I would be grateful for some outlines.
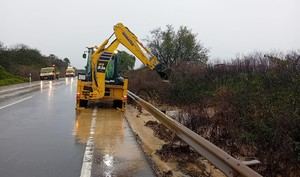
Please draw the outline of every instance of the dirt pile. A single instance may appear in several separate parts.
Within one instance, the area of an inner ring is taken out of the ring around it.
[[[158,154],[162,160],[167,161],[175,160],[179,161],[183,161],[187,162],[187,161],[191,162],[195,162],[200,156],[195,152],[187,145],[184,144],[184,145],[172,143],[168,143],[168,144],[163,145],[161,149],[156,152],[156,154]]]
[[[177,162],[177,168],[185,174],[192,177],[208,177],[212,175],[206,170],[206,166],[201,161],[201,156],[197,153],[192,150],[189,146],[180,142],[179,143],[179,144],[172,143],[164,144],[160,150],[157,150],[156,154],[164,161],[168,162],[175,161]]]
[[[171,142],[174,138],[174,136],[172,132],[163,125],[161,124],[156,121],[149,121],[145,123],[145,127],[146,126],[152,129],[154,133],[154,136],[158,137],[160,139],[165,141],[166,142]]]
[[[160,149],[156,150],[155,154],[159,157],[162,161],[170,163],[176,163],[176,168],[186,175],[193,177],[205,177],[218,176],[213,172],[212,172],[211,168],[215,168],[213,166],[204,161],[203,157],[193,150],[187,144],[183,142],[162,124],[155,121],[147,121],[145,125],[153,130],[154,136],[166,142]],[[165,175],[168,176],[172,176],[172,171]],[[219,175],[220,177],[224,175]]]

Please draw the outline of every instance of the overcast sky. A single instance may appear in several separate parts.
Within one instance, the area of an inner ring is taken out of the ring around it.
[[[22,43],[38,49],[44,54],[48,55],[52,53],[62,58],[68,57],[73,65],[81,68],[85,65],[85,61],[81,57],[86,46],[97,45],[110,35],[114,24],[118,22],[122,22],[127,26],[141,39],[145,39],[151,30],[158,27],[163,27],[168,24],[173,25],[177,30],[180,25],[185,25],[192,29],[192,31],[198,34],[198,38],[204,46],[210,49],[210,57],[213,59],[219,58],[223,60],[231,58],[239,54],[246,54],[252,51],[265,51],[280,50],[284,51],[300,49],[300,0],[152,0],[150,1],[140,0],[26,0],[0,0],[0,40],[6,45],[11,46],[15,44]]]

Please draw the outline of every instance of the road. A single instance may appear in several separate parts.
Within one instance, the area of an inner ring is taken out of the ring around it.
[[[110,108],[93,108],[80,111],[75,111],[76,80],[72,78],[66,78],[59,81],[43,81],[35,84],[34,89],[30,89],[26,92],[17,94],[12,97],[10,92],[8,97],[0,97],[0,177],[73,177],[120,176],[126,177],[133,176],[154,176],[152,171],[146,160],[129,127],[127,122],[124,118],[123,112]],[[16,88],[5,87],[0,89],[3,93],[7,90]]]

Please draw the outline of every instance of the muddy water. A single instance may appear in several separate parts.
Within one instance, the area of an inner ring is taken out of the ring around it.
[[[114,176],[125,177],[141,177],[139,176],[147,177],[154,176],[152,171],[144,156],[144,155],[136,141],[135,137],[131,131],[124,117],[123,112],[110,108],[99,108],[97,111],[96,125],[94,137],[94,151],[93,156],[92,171],[91,173],[93,177],[110,177]],[[90,134],[91,118],[92,110],[86,110],[77,115],[74,131],[77,140],[81,143],[86,143]]]

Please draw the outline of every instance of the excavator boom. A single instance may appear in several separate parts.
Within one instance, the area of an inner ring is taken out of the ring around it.
[[[114,26],[114,30],[117,40],[135,55],[142,63],[148,67],[153,70],[158,63],[159,63],[156,57],[145,47],[143,45],[133,33],[126,27],[123,24],[119,23],[118,24]]]
[[[114,53],[114,51],[118,48],[119,44],[121,44],[134,54],[143,64],[153,70],[158,63],[159,65],[159,63],[156,57],[145,47],[143,45],[138,39],[136,35],[133,33],[125,26],[121,23],[119,23],[114,26],[114,33],[100,45],[95,53],[99,53],[103,51]],[[116,38],[108,45],[108,47],[105,47],[113,36]]]
[[[121,23],[119,23],[114,26],[114,30],[113,34],[100,45],[96,49],[92,54],[90,64],[91,72],[91,81],[86,83],[79,81],[78,90],[79,95],[84,92],[85,97],[80,97],[76,100],[79,102],[76,107],[80,107],[80,102],[81,98],[88,101],[92,100],[111,99],[115,101],[123,101],[124,104],[124,98],[127,98],[127,79],[124,80],[122,87],[114,85],[111,83],[106,83],[105,74],[108,64],[112,60],[117,49],[120,44],[127,48],[133,54],[146,66],[150,69],[155,70],[159,73],[161,77],[165,79],[166,74],[164,73],[165,69],[159,62],[157,58],[138,40],[137,36],[133,33],[125,26]]]

